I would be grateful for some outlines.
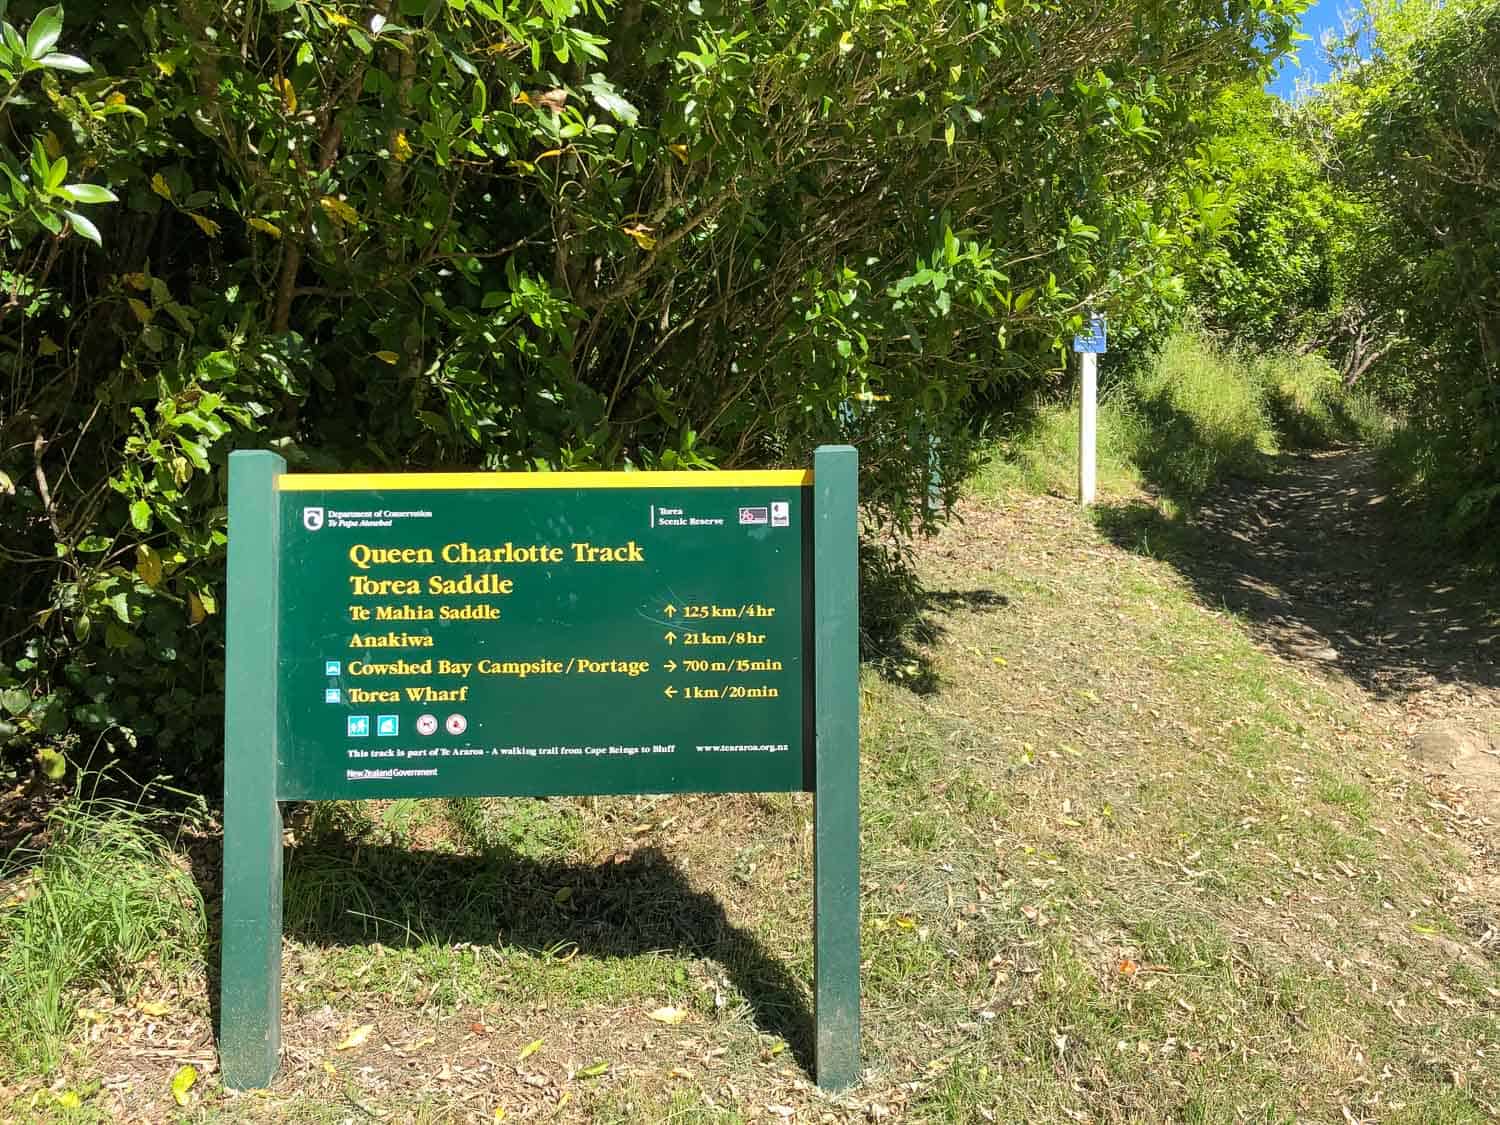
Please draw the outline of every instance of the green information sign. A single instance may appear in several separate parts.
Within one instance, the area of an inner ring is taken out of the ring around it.
[[[804,626],[805,497],[811,473],[687,473],[282,477],[278,494],[281,554],[286,565],[278,614],[283,731],[278,766],[280,795],[287,799],[799,790],[811,787]]]
[[[266,451],[231,455],[225,794],[225,856],[220,1051],[227,1086],[267,1085],[277,1068],[280,1047],[281,801],[474,795],[548,795],[811,790],[815,795],[815,1022],[817,1079],[824,1087],[847,1087],[858,1074],[857,461],[850,447],[824,447],[810,472],[298,475]]]

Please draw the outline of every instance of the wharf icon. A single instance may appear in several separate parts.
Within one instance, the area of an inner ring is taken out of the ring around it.
[[[326,704],[336,704],[341,702],[341,692],[339,688],[326,688],[324,695],[324,700]]]
[[[415,725],[417,731],[420,735],[429,736],[436,732],[438,725],[438,721],[435,715],[429,714],[423,714],[417,718]]]
[[[368,738],[370,733],[370,720],[368,715],[352,715],[347,717],[347,736],[353,738]]]
[[[305,528],[310,531],[317,531],[325,525],[325,509],[321,507],[303,507],[303,523]]]
[[[395,715],[379,715],[377,718],[376,737],[395,737],[399,735],[399,717]]]

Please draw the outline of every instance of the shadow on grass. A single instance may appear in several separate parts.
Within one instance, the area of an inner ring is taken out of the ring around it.
[[[991,610],[1009,605],[1009,598],[992,590],[927,591],[905,554],[887,545],[862,541],[860,549],[861,662],[877,671],[884,678],[923,696],[937,693],[941,683],[928,652],[947,632],[939,615],[959,612]]]
[[[1340,671],[1378,698],[1398,698],[1437,682],[1500,687],[1500,602],[1492,586],[1464,578],[1450,560],[1400,535],[1394,501],[1378,487],[1372,454],[1362,450],[1343,450],[1311,456],[1284,455],[1269,462],[1273,472],[1264,481],[1235,481],[1202,500],[1190,519],[1172,519],[1152,504],[1140,501],[1099,507],[1094,518],[1116,545],[1168,561],[1190,582],[1203,604],[1226,607],[1245,617],[1257,638],[1285,657]]]
[[[784,1039],[798,1062],[812,1074],[814,1033],[807,988],[753,933],[730,922],[717,898],[693,888],[678,865],[656,848],[593,864],[526,857],[503,847],[475,856],[377,844],[355,838],[330,835],[286,849],[284,932],[302,942],[323,947],[356,948],[377,941],[394,946],[433,943],[523,950],[539,957],[629,958],[672,949],[715,961],[746,1000],[761,1031]],[[209,983],[215,1028],[219,1027],[221,859],[202,850],[194,853],[194,870],[209,910]]]
[[[1286,388],[1273,382],[1264,388],[1264,402],[1272,423],[1284,448],[1304,450],[1329,449],[1342,445],[1358,443],[1361,438],[1360,424],[1341,395],[1330,394],[1319,398],[1312,404],[1302,403]]]
[[[1138,438],[1134,458],[1149,488],[1185,509],[1192,509],[1220,479],[1230,476],[1260,477],[1265,473],[1266,457],[1257,444],[1257,432],[1208,431],[1194,416],[1173,404],[1166,393],[1143,398],[1138,405],[1143,425]]]

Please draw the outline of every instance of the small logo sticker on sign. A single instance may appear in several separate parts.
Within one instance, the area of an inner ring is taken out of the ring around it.
[[[740,507],[739,512],[739,524],[744,525],[763,525],[769,522],[769,510],[765,507]]]
[[[435,715],[429,714],[424,714],[418,717],[415,724],[417,732],[424,736],[430,736],[436,732],[438,725],[438,721]]]
[[[303,507],[303,519],[304,527],[311,531],[316,531],[322,528],[325,522],[325,509],[321,507]]]
[[[447,717],[445,725],[447,732],[452,735],[462,735],[467,729],[467,720],[462,714],[453,714]]]
[[[772,527],[789,527],[789,501],[775,501],[770,506],[770,521]]]

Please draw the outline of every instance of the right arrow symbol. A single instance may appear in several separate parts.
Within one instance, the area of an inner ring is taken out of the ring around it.
[[[674,673],[678,666],[676,660],[668,660],[663,666],[666,671]]]
[[[669,686],[664,689],[664,695],[669,699],[675,696],[676,692],[675,688]]]

